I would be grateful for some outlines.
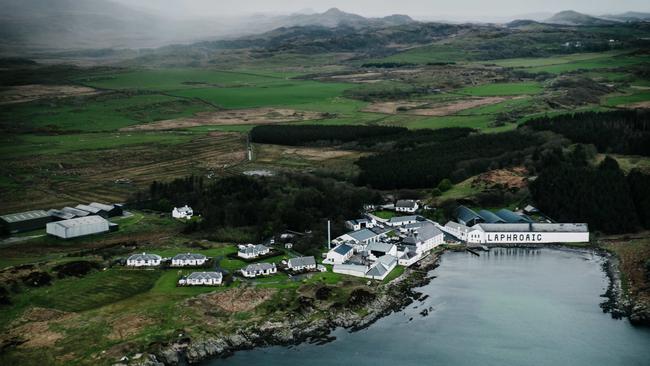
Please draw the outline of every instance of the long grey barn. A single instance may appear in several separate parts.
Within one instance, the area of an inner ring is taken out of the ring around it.
[[[93,215],[92,216],[82,217],[73,219],[47,223],[47,233],[51,235],[66,239],[95,234],[109,231],[110,227],[110,223],[105,219],[99,216]]]
[[[26,212],[9,214],[0,216],[0,223],[5,229],[11,233],[15,233],[29,231],[43,228],[48,222],[52,221],[52,217],[45,211],[41,210],[35,210]]]

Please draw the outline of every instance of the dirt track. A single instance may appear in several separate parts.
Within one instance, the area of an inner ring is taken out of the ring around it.
[[[32,101],[44,98],[59,98],[75,96],[90,95],[98,94],[100,92],[94,88],[72,85],[45,85],[36,84],[32,85],[25,85],[9,87],[0,91],[0,105],[19,103]]]
[[[229,110],[199,113],[191,117],[181,118],[169,120],[164,120],[152,123],[143,124],[127,127],[120,130],[125,131],[137,131],[168,130],[185,128],[208,125],[218,125],[270,124],[284,122],[297,122],[322,118],[322,114],[318,112],[312,112],[298,111],[291,109],[263,108],[257,108],[253,109],[247,109]]]
[[[464,110],[499,103],[509,99],[505,97],[488,97],[484,98],[466,99],[442,104],[434,105],[424,102],[416,102],[404,101],[388,102],[372,103],[363,110],[369,112],[389,114],[405,113],[406,114],[424,116],[444,116],[451,115]],[[399,109],[404,111],[399,111]]]

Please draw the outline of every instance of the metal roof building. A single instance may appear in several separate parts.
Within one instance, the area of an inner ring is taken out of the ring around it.
[[[88,205],[88,206],[97,208],[104,212],[107,218],[108,217],[120,216],[123,214],[123,210],[121,206],[119,205],[110,204],[106,204],[94,202],[93,202]]]
[[[42,228],[46,226],[46,224],[52,221],[52,217],[44,210],[33,210],[35,211],[30,211],[19,213],[8,214],[0,216],[0,224],[8,230],[9,232],[14,233],[34,230]]]
[[[91,214],[87,211],[82,210],[75,208],[69,207],[65,207],[61,209],[61,211],[72,214],[73,215],[76,217],[84,217],[89,215]]]
[[[472,210],[462,205],[457,207],[454,211],[454,215],[460,223],[464,225],[471,226],[484,221],[482,217]]]
[[[505,222],[510,223],[530,223],[533,221],[528,218],[522,215],[516,214],[516,213],[506,209],[502,209],[496,212],[496,216],[502,218]]]
[[[99,216],[94,215],[90,216],[48,223],[46,227],[47,233],[51,235],[66,239],[95,234],[109,231],[109,221]]]
[[[478,215],[487,223],[504,223],[509,221],[506,221],[506,220],[490,211],[486,210],[483,209],[478,212]]]

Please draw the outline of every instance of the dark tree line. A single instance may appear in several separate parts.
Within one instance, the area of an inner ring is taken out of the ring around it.
[[[618,110],[605,112],[589,112],[561,115],[553,117],[543,117],[529,121],[526,125],[536,130],[549,130],[561,134],[577,143],[594,144],[600,152],[604,152],[650,156],[650,112],[639,110]]]
[[[149,190],[141,192],[133,198],[131,204],[136,207],[170,212],[173,207],[188,204],[204,218],[194,229],[211,232],[221,229],[238,228],[252,229],[259,240],[287,229],[303,231],[324,225],[324,218],[340,221],[359,215],[364,204],[380,202],[381,196],[376,192],[366,188],[354,187],[349,184],[302,174],[289,174],[279,176],[265,177],[233,176],[214,181],[206,182],[201,178],[193,176],[164,183],[156,182],[152,183]]]
[[[261,125],[253,128],[250,133],[251,142],[272,144],[291,145],[303,145],[310,142],[321,141],[329,141],[344,142],[353,141],[365,138],[383,136],[395,135],[406,132],[407,128],[397,127],[375,126],[352,126],[348,125],[338,126],[314,125]]]
[[[590,229],[607,233],[622,233],[636,231],[641,225],[649,229],[648,213],[650,209],[650,176],[634,170],[626,177],[614,159],[608,157],[595,168],[575,156],[557,158],[543,169],[537,178],[530,184],[530,191],[539,208],[546,214],[559,221],[578,222],[588,222]]]
[[[361,170],[358,180],[359,185],[369,185],[376,189],[419,188],[437,186],[442,179],[447,178],[457,182],[492,168],[497,168],[516,163],[521,163],[526,155],[530,154],[535,145],[541,144],[543,140],[538,135],[513,131],[496,134],[484,134],[470,135],[465,137],[449,136],[435,143],[402,150],[395,149],[390,151],[359,159],[357,163]],[[451,131],[460,132],[455,129]]]

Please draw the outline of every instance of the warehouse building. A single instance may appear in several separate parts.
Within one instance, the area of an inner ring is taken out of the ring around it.
[[[82,217],[66,220],[47,223],[46,229],[47,233],[60,238],[67,239],[83,236],[107,232],[110,230],[110,223],[105,219],[99,216],[93,215],[92,216]]]
[[[472,226],[485,221],[483,218],[474,211],[464,206],[458,206],[454,211],[454,215],[459,223],[468,226]]]
[[[51,209],[46,212],[52,217],[53,221],[66,220],[72,219],[76,217],[75,215],[71,213],[56,209]]]
[[[11,233],[15,233],[29,231],[43,228],[52,220],[51,216],[45,211],[41,210],[35,210],[19,213],[8,214],[0,216],[0,223],[4,229]]]
[[[107,204],[92,202],[87,206],[93,207],[99,209],[101,213],[100,216],[106,217],[110,217],[121,216],[123,213],[123,209],[121,205],[113,204]]]
[[[88,212],[91,215],[97,215],[102,217],[107,218],[107,214],[99,208],[88,205],[82,204],[77,204],[79,205],[75,206],[76,209]]]
[[[71,214],[75,216],[73,217],[85,217],[91,214],[87,211],[82,210],[75,208],[69,207],[65,207],[60,210],[66,213],[70,213]]]
[[[507,221],[495,214],[490,211],[486,210],[483,209],[478,212],[478,215],[482,218],[483,218],[484,222],[489,223],[505,223],[509,221]]]
[[[505,222],[510,223],[532,223],[533,221],[529,218],[527,216],[518,214],[512,211],[506,209],[502,209],[496,212],[496,216],[502,218]]]
[[[537,243],[576,243],[589,242],[589,233],[587,224],[583,223],[513,223],[499,224],[481,223],[472,227],[467,236],[470,243],[492,244]]]

